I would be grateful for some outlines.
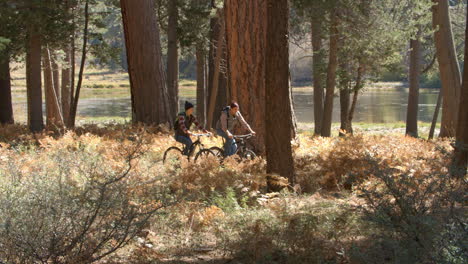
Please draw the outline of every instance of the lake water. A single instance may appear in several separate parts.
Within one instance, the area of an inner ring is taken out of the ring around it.
[[[406,117],[408,90],[404,89],[400,90],[378,90],[380,91],[372,90],[361,93],[359,97],[355,115],[354,122],[377,123],[391,123],[405,121]],[[78,110],[78,115],[82,117],[93,117],[97,118],[101,117],[111,119],[117,117],[130,119],[130,99],[114,98],[100,98],[89,98],[80,100]],[[298,121],[306,123],[313,123],[313,95],[312,91],[294,91],[293,95],[295,111]],[[438,94],[438,90],[422,90],[420,94],[419,105],[419,121],[431,122]],[[333,122],[340,122],[339,98],[335,96],[333,118]],[[26,103],[14,103],[15,112],[18,110],[26,114]],[[181,108],[185,100],[196,101],[194,97],[182,97],[180,100]],[[25,122],[27,120],[16,120]]]
[[[355,122],[378,123],[392,123],[406,120],[406,114],[408,90],[390,91],[375,91],[373,90],[364,92],[359,96],[354,119]],[[80,101],[78,114],[81,116],[98,117],[109,117],[114,116],[130,118],[130,99],[97,99],[85,99]],[[295,91],[293,95],[295,111],[298,121],[309,123],[313,123],[313,93],[305,91]],[[420,93],[419,104],[419,121],[431,122],[437,99],[438,91],[434,90],[425,90]],[[339,122],[340,118],[339,107],[339,98],[335,97],[334,105],[333,122]],[[180,98],[181,107],[186,99],[194,103],[196,98]]]

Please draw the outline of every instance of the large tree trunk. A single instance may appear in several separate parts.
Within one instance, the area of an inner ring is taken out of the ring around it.
[[[48,128],[62,127],[63,121],[61,117],[59,100],[57,92],[56,87],[55,79],[53,75],[53,66],[52,66],[50,50],[48,48],[44,48],[43,55],[43,71],[45,92],[46,106],[46,124]]]
[[[65,63],[62,67],[61,78],[62,76],[61,83],[61,102],[62,112],[65,124],[69,124],[70,107],[71,101],[71,77],[72,79],[71,71],[72,73],[71,66],[71,49],[70,45],[66,45],[64,49],[65,56],[64,63]]]
[[[287,178],[290,183],[294,183],[294,164],[292,154],[291,141],[292,111],[291,106],[286,99],[290,97],[289,74],[289,56],[288,27],[289,13],[288,0],[267,0],[267,9],[266,52],[266,70],[265,75],[269,77],[265,79],[266,94],[265,115],[266,130],[272,132],[265,135],[266,156],[267,164],[267,173],[275,173]]]
[[[435,30],[435,42],[443,93],[443,104],[441,128],[440,137],[455,137],[460,91],[461,79],[457,56],[453,38],[448,0],[433,0],[433,26]]]
[[[168,11],[169,15],[168,22],[168,42],[167,65],[167,86],[169,99],[169,103],[170,115],[175,117],[179,110],[178,94],[179,90],[178,84],[179,80],[179,61],[178,38],[177,32],[178,22],[178,11],[177,0],[169,1]]]
[[[322,48],[322,18],[312,18],[311,22],[312,36],[313,60],[313,86],[314,116],[314,135],[320,135],[322,130],[322,126],[324,106],[324,85],[323,80],[324,74],[325,56],[324,51]]]
[[[462,179],[466,176],[467,172],[468,162],[468,45],[465,45],[465,49],[463,81],[460,100],[458,122],[456,136],[456,142],[453,161],[452,164],[452,175],[459,177]],[[467,17],[465,37],[465,44],[468,39],[468,15]]]
[[[28,108],[28,126],[32,132],[39,132],[43,130],[44,126],[43,121],[42,100],[41,77],[41,38],[34,26],[35,25],[30,25],[27,42],[26,67],[27,96]]]
[[[421,49],[421,44],[418,35],[415,39],[410,39],[410,49],[411,47],[410,56],[409,83],[409,91],[407,111],[406,128],[406,135],[418,138],[418,117],[419,85],[419,81],[421,70],[420,71]]]
[[[322,130],[321,135],[324,137],[331,137],[331,130],[333,109],[333,105],[334,95],[336,83],[336,72],[337,68],[338,38],[339,40],[338,31],[338,18],[336,12],[336,10],[332,10],[331,18],[329,52],[329,60],[327,72],[326,91],[324,110],[322,125]]]
[[[263,153],[264,149],[265,123],[264,125],[265,113],[265,47],[266,25],[266,0],[249,1],[227,0],[225,2],[226,33],[228,54],[229,74],[229,80],[228,85],[231,99],[238,102],[240,106],[240,110],[247,121],[257,133],[256,142],[254,142],[255,147],[258,152]]]
[[[120,0],[127,51],[127,55],[131,88],[133,122],[137,123],[140,122],[146,124],[158,124],[170,122],[173,118],[170,114],[167,90],[164,71],[162,63],[160,36],[156,14],[154,11],[154,1],[150,0],[142,0],[137,3],[130,0]]]
[[[197,105],[197,117],[201,124],[205,124],[206,120],[206,78],[205,80],[206,74],[206,62],[205,58],[206,58],[204,50],[201,45],[197,45],[196,49],[197,71],[197,91],[196,95]]]
[[[14,123],[12,103],[11,88],[10,72],[9,61],[9,56],[7,55],[4,57],[0,57],[0,115],[0,124],[10,124]]]

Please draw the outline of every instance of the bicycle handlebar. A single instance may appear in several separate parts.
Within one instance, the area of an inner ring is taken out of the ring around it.
[[[241,135],[233,135],[233,138],[238,139],[246,139],[250,138],[254,136],[254,134],[250,133],[251,134]]]
[[[208,133],[201,134],[191,133],[192,136],[198,137],[207,136],[208,137],[212,135]]]

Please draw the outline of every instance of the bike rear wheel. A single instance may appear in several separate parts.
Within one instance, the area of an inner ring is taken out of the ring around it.
[[[221,160],[224,158],[224,150],[218,147],[211,147],[210,149],[214,154],[215,156]]]
[[[163,164],[179,164],[180,162],[184,157],[182,150],[177,147],[169,147],[164,153],[163,160]]]
[[[254,160],[257,156],[253,151],[249,150],[245,150],[242,155],[242,158],[248,160]]]
[[[201,149],[196,155],[194,161],[196,162],[200,162],[202,160],[206,159],[210,157],[216,157],[215,153],[214,153],[209,149]]]

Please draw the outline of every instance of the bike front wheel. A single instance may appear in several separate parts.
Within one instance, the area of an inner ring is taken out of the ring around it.
[[[253,151],[249,150],[245,150],[242,155],[242,158],[248,160],[254,160],[257,156]]]
[[[210,149],[218,159],[222,160],[224,157],[224,150],[218,147],[211,147]]]
[[[197,162],[201,162],[199,161],[204,160],[210,157],[212,157],[216,158],[216,156],[214,152],[209,149],[201,149],[196,155],[194,161]]]

